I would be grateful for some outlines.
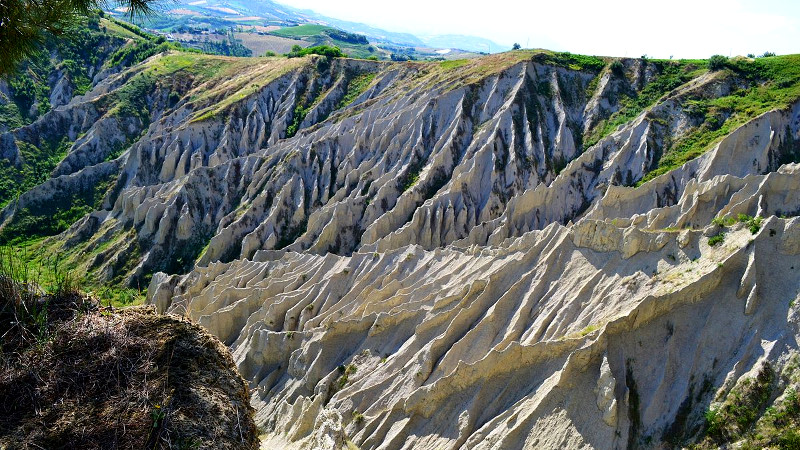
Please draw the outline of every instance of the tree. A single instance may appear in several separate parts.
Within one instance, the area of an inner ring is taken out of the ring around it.
[[[709,58],[709,69],[712,71],[717,71],[723,69],[726,65],[728,61],[728,58],[722,55],[714,55]]]
[[[96,9],[106,6],[106,0],[0,0],[0,61],[0,76],[12,73],[18,63],[38,50],[50,36],[59,36],[79,23],[81,19]],[[130,18],[147,16],[152,13],[151,5],[155,0],[118,0],[119,5],[127,7]]]
[[[625,68],[623,63],[618,59],[615,59],[610,65],[611,72],[617,75],[624,76],[625,72]]]
[[[512,47],[512,50],[519,50],[521,47],[519,43],[514,43]]]

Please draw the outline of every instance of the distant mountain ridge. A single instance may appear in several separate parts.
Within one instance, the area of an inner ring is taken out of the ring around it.
[[[453,48],[475,52],[494,53],[506,50],[506,48],[490,40],[480,37],[464,35],[435,35],[420,37],[410,33],[389,31],[362,23],[338,19],[323,15],[308,9],[301,9],[268,0],[250,0],[228,1],[204,0],[178,0],[172,11],[185,8],[190,10],[201,9],[207,12],[216,12],[222,15],[235,11],[242,17],[258,16],[269,20],[282,21],[288,24],[299,24],[316,23],[330,26],[354,33],[362,34],[376,41],[411,47]]]
[[[476,52],[491,53],[496,53],[509,50],[509,47],[502,46],[488,39],[474,36],[453,34],[444,35],[422,36],[420,37],[427,46],[437,48],[457,48]]]

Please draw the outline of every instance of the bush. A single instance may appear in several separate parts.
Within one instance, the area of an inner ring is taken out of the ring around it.
[[[619,60],[615,60],[610,64],[610,68],[611,72],[617,75],[624,75],[624,67],[623,63]]]
[[[724,242],[725,233],[721,232],[713,236],[708,239],[708,245],[711,246],[715,246]]]
[[[329,29],[322,32],[325,34],[336,40],[358,45],[365,45],[369,44],[368,40],[365,36],[344,31],[335,29]]]
[[[346,57],[346,56],[338,47],[325,45],[314,46],[303,49],[298,45],[294,45],[290,53],[285,55],[290,58],[297,57],[301,57],[312,54],[324,56],[327,58]]]
[[[724,69],[727,66],[728,58],[722,55],[714,55],[709,58],[709,69],[712,71],[716,71]]]

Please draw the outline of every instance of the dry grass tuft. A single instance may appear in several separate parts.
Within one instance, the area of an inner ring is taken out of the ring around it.
[[[226,348],[198,325],[176,317],[159,315],[149,306],[118,309],[99,307],[96,301],[82,294],[67,281],[50,292],[44,292],[35,282],[18,282],[0,265],[0,418],[0,448],[202,448],[247,449],[259,447],[246,386]]]

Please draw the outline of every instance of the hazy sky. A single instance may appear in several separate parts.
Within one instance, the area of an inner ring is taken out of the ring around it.
[[[295,7],[311,9],[331,17],[365,23],[393,31],[405,31],[417,34],[467,34],[488,38],[503,46],[518,42],[524,47],[537,47],[588,54],[637,57],[643,54],[666,58],[673,54],[675,58],[707,57],[713,54],[735,55],[760,54],[768,50],[779,54],[800,53],[800,0],[674,0],[670,1],[626,0],[522,0],[462,1],[440,0],[277,0]]]

